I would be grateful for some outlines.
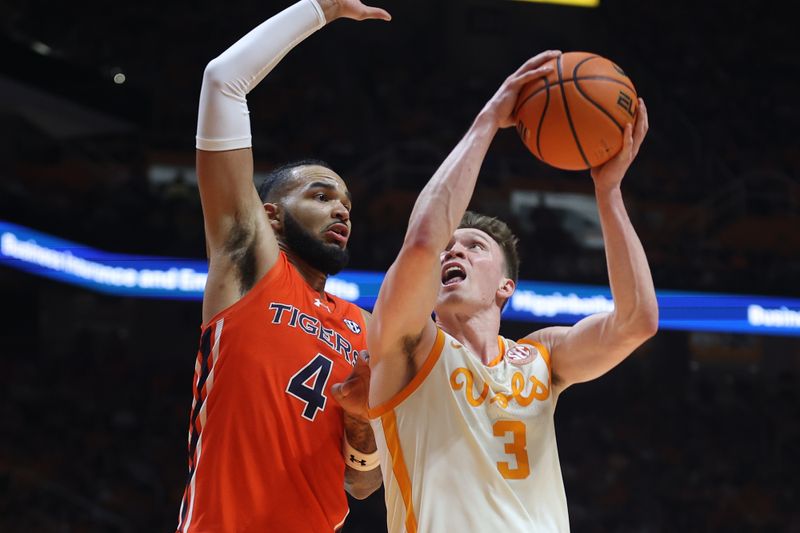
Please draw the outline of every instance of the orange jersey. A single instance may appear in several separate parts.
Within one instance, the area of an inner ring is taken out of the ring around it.
[[[336,530],[349,512],[344,491],[343,412],[330,393],[331,386],[349,376],[359,351],[366,348],[366,331],[359,307],[329,294],[323,301],[282,253],[274,267],[239,301],[216,316],[203,328],[193,384],[194,393],[189,432],[189,473],[180,511],[178,531],[182,533],[233,532],[320,532]]]

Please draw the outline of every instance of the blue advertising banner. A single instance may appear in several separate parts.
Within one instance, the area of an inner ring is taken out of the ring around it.
[[[191,300],[201,300],[207,276],[207,263],[201,260],[133,255],[104,252],[0,220],[0,264],[59,281],[118,296]],[[800,299],[757,296],[671,291],[658,291],[661,329],[800,336]],[[516,291],[504,312],[505,319],[529,322],[570,325],[591,314],[614,309],[610,291],[607,287],[520,280]],[[328,280],[325,290],[367,309],[373,308],[383,277],[382,272],[344,271]]]

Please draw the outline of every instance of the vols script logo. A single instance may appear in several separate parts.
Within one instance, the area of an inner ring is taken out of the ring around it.
[[[534,375],[529,376],[527,381],[521,371],[515,371],[511,377],[510,384],[510,392],[495,392],[491,391],[488,383],[482,381],[482,376],[473,374],[471,369],[461,367],[455,369],[450,376],[450,386],[455,391],[464,389],[465,398],[472,407],[480,407],[488,398],[490,404],[494,404],[503,409],[507,409],[510,403],[514,402],[520,406],[526,407],[536,400],[543,401],[549,397],[550,393],[548,384],[541,381]]]
[[[539,354],[538,349],[532,346],[524,344],[518,344],[507,351],[505,355],[509,362],[509,363],[521,366],[534,360]]]
[[[361,332],[361,328],[359,324],[353,321],[348,319],[344,319],[344,321],[347,326],[352,332],[356,334],[360,334]]]

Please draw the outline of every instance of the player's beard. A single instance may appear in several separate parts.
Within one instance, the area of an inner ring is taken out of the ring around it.
[[[285,243],[292,252],[314,268],[325,274],[332,275],[341,271],[349,263],[349,251],[345,248],[341,248],[335,244],[322,242],[305,229],[285,209],[283,220],[284,229],[283,236]]]

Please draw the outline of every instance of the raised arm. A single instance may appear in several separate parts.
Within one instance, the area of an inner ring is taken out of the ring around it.
[[[513,110],[519,92],[526,83],[546,74],[549,67],[541,66],[559,52],[545,52],[531,59],[505,80],[501,87],[483,108],[465,135],[422,190],[413,208],[404,242],[396,259],[388,271],[381,287],[368,336],[373,385],[370,389],[370,405],[376,405],[396,394],[413,376],[434,342],[436,331],[431,316],[441,283],[440,255],[446,247],[469,204],[483,159],[498,129],[514,125]]]
[[[328,22],[338,18],[364,19],[371,18],[389,19],[388,12],[368,7],[355,0],[301,0],[258,26],[218,57],[211,61],[205,69],[200,98],[197,135],[197,170],[209,259],[209,275],[203,305],[203,321],[207,321],[219,311],[234,303],[274,265],[279,253],[278,244],[254,185],[249,114],[246,96],[277,64],[291,49]]]
[[[595,185],[595,191],[605,245],[609,280],[614,302],[614,311],[590,316],[578,322],[575,326],[546,328],[532,334],[527,338],[541,342],[550,348],[554,383],[559,391],[574,383],[589,381],[603,375],[623,360],[658,330],[658,308],[651,274],[643,247],[630,221],[623,202],[620,186],[626,171],[638,152],[649,126],[646,107],[641,99],[635,125],[626,127],[623,149],[615,158],[591,172]]]

